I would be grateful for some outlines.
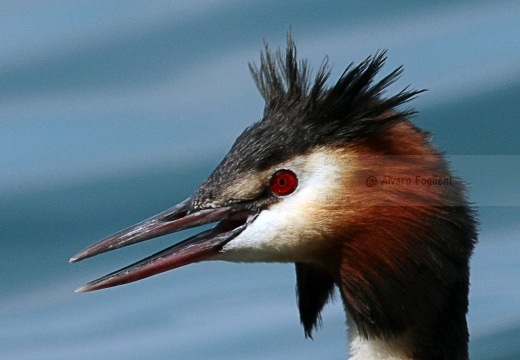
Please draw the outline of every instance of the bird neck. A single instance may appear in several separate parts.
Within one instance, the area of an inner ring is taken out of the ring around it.
[[[457,324],[463,322],[465,326],[462,326],[457,329],[452,324],[441,328],[433,328],[426,326],[420,327],[416,330],[397,331],[391,334],[381,335],[367,335],[360,330],[349,311],[347,310],[347,318],[349,338],[349,360],[424,360],[428,359],[435,360],[447,359],[462,360],[468,360],[468,351],[467,347],[468,335],[464,314],[463,319],[453,319],[453,323]]]
[[[394,360],[413,359],[409,356],[413,351],[411,350],[412,344],[411,337],[406,334],[394,337],[394,338],[385,340],[381,339],[368,339],[361,334],[360,334],[355,322],[351,321],[351,316],[347,316],[347,321],[349,325],[349,360]]]
[[[470,210],[466,207],[422,208],[406,207],[389,209],[382,207],[370,209],[375,213],[371,226],[350,227],[345,239],[336,282],[339,287],[344,302],[351,331],[350,344],[352,359],[451,359],[460,360],[468,358],[468,334],[466,316],[468,307],[469,261],[474,233]],[[428,221],[419,221],[424,216]]]
[[[321,251],[313,256],[314,263],[296,263],[298,299],[301,320],[308,337],[319,322],[319,313],[330,298],[334,285],[338,286],[344,303],[350,328],[350,346],[352,359],[435,359],[468,360],[468,332],[466,319],[469,285],[469,262],[477,237],[475,215],[465,199],[463,184],[451,175],[446,160],[429,145],[428,136],[408,123],[401,123],[383,134],[339,150],[333,154],[338,165],[331,183],[336,184],[328,189],[340,200],[329,203],[315,214],[327,214],[320,218]],[[429,184],[416,181],[436,177],[449,180]]]
[[[355,174],[354,181],[374,178],[378,181],[376,186],[355,186],[350,195],[350,208],[337,209],[337,216],[343,219],[342,228],[338,227],[333,236],[341,250],[338,254],[334,281],[340,289],[352,330],[350,344],[353,359],[446,359],[459,360],[468,359],[468,332],[466,318],[468,307],[469,275],[469,261],[477,238],[475,216],[465,199],[463,186],[456,178],[452,178],[447,164],[441,155],[429,146],[426,135],[408,124],[400,124],[372,144],[362,144],[355,150],[359,153],[382,153],[384,156],[362,157],[357,164],[354,159],[351,171]],[[403,177],[426,178],[433,175],[450,179],[445,184],[432,186],[417,184],[386,182],[388,175],[393,179]],[[411,156],[390,156],[385,154],[415,154]]]

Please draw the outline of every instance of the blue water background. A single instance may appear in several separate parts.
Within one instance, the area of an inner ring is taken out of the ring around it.
[[[187,198],[214,168],[243,128],[260,118],[264,104],[248,74],[247,61],[257,61],[264,37],[273,47],[285,45],[285,33],[291,26],[300,54],[317,67],[326,53],[334,68],[332,78],[337,77],[350,61],[358,62],[381,49],[389,49],[387,72],[403,63],[406,71],[392,92],[409,84],[430,90],[412,103],[420,112],[414,122],[433,133],[435,144],[448,153],[455,172],[469,182],[469,195],[481,214],[481,238],[473,259],[469,318],[472,359],[520,359],[520,144],[520,4],[515,1],[440,1],[433,3],[397,1],[287,1],[282,3],[273,1],[42,1],[0,2],[0,359],[342,359],[347,352],[345,319],[340,300],[325,308],[322,329],[316,333],[313,341],[304,339],[296,308],[294,266],[281,264],[247,265],[213,262],[192,265],[133,284],[89,294],[74,294],[74,288],[180,240],[194,232],[186,231],[69,266],[67,258],[91,243]]]

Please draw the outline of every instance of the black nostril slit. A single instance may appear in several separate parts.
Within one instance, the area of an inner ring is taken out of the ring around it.
[[[185,217],[188,213],[188,211],[182,211],[169,215],[166,216],[161,219],[163,221],[172,221]]]

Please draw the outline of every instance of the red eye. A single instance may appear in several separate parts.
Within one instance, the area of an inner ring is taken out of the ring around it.
[[[297,188],[298,182],[297,176],[292,171],[283,169],[285,170],[279,170],[273,174],[270,180],[269,184],[271,191],[275,194],[284,196],[289,194],[293,192]]]

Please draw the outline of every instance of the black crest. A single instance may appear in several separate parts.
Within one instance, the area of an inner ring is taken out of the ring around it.
[[[329,87],[325,84],[331,75],[326,57],[314,77],[306,61],[297,59],[297,50],[289,32],[285,54],[279,49],[273,53],[265,42],[265,48],[261,55],[260,67],[249,63],[250,70],[258,88],[266,101],[263,119],[246,129],[237,139],[230,151],[207,181],[199,190],[200,200],[212,197],[212,193],[221,194],[220,184],[232,183],[238,174],[264,169],[298,155],[302,155],[320,146],[344,146],[356,138],[365,137],[384,131],[398,122],[406,120],[414,111],[397,109],[397,107],[411,100],[419,91],[405,89],[393,96],[385,98],[383,96],[388,86],[396,81],[402,72],[401,66],[375,83],[375,78],[387,58],[384,51],[368,58],[356,66],[350,64],[333,86]]]
[[[398,119],[405,119],[415,112],[411,110],[399,111],[396,107],[405,103],[424,90],[417,91],[406,88],[394,96],[386,98],[382,97],[388,87],[400,77],[403,68],[399,67],[377,82],[374,82],[376,76],[386,61],[386,51],[379,52],[355,66],[351,63],[344,71],[337,82],[331,87],[326,87],[326,82],[330,76],[330,70],[326,57],[311,82],[312,72],[305,59],[298,61],[296,48],[290,33],[288,33],[285,57],[279,49],[273,54],[265,42],[265,51],[261,53],[261,62],[259,67],[249,63],[249,68],[259,90],[266,101],[264,121],[268,119],[271,114],[280,112],[284,113],[293,112],[299,114],[302,125],[310,125],[315,122],[315,132],[313,137],[316,142],[331,140],[335,138],[339,140],[356,136],[364,136],[385,130],[386,126]]]

